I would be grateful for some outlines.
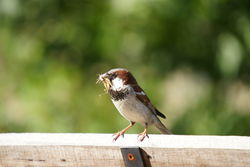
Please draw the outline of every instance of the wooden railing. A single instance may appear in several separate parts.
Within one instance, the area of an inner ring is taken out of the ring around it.
[[[112,134],[86,134],[34,133],[4,133],[0,135],[0,167],[17,167],[36,166],[40,167],[45,166],[55,167],[53,166],[73,167],[84,166],[89,167],[93,166],[96,167],[100,166],[101,167],[105,166],[110,167],[125,166],[120,147],[121,148],[140,147],[142,151],[148,155],[149,162],[144,163],[145,166],[160,167],[172,167],[176,166],[181,167],[186,167],[190,166],[195,167],[250,167],[250,137],[230,136],[196,136],[174,135],[151,135],[142,142],[137,142],[137,135],[125,134],[124,138],[120,138],[115,142],[112,141]]]

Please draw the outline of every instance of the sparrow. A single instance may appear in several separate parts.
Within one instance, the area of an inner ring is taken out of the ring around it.
[[[166,118],[165,115],[160,112],[153,105],[146,94],[143,90],[138,84],[136,80],[132,74],[126,69],[120,68],[116,68],[109,71],[98,76],[97,83],[103,82],[106,92],[110,94],[112,102],[122,116],[130,122],[130,123],[127,127],[113,135],[113,141],[116,141],[120,136],[124,136],[124,133],[136,123],[142,124],[145,128],[143,132],[138,135],[138,140],[143,141],[145,137],[148,137],[147,130],[148,126],[153,125],[163,134],[171,134],[170,130],[167,129],[158,117]]]

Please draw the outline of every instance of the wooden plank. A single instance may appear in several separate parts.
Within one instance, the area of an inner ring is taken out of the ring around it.
[[[199,167],[203,166],[224,167],[230,166],[239,167],[246,167],[250,166],[250,137],[230,136],[195,136],[173,135],[149,135],[149,138],[142,142],[137,142],[136,135],[127,135],[115,142],[112,142],[112,134],[58,134],[24,133],[18,134],[0,134],[0,167],[11,167],[36,166],[40,167],[45,166],[63,166],[67,167],[90,166],[124,166],[124,164],[120,150],[120,147],[141,147],[150,157],[151,166],[161,167],[164,166],[176,166],[181,167],[188,166]]]

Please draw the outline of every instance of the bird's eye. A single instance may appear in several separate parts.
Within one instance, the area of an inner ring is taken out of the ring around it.
[[[110,73],[112,74],[108,74],[109,78],[111,81],[117,77],[118,76],[114,73]]]

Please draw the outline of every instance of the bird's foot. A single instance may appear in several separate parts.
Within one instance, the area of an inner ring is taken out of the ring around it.
[[[149,137],[146,131],[145,131],[141,133],[137,136],[138,140],[138,141],[142,142],[146,136],[148,139]]]
[[[113,135],[113,141],[116,141],[120,136],[124,137],[124,133],[126,132],[122,131],[119,131],[121,132],[118,132],[114,134]]]

